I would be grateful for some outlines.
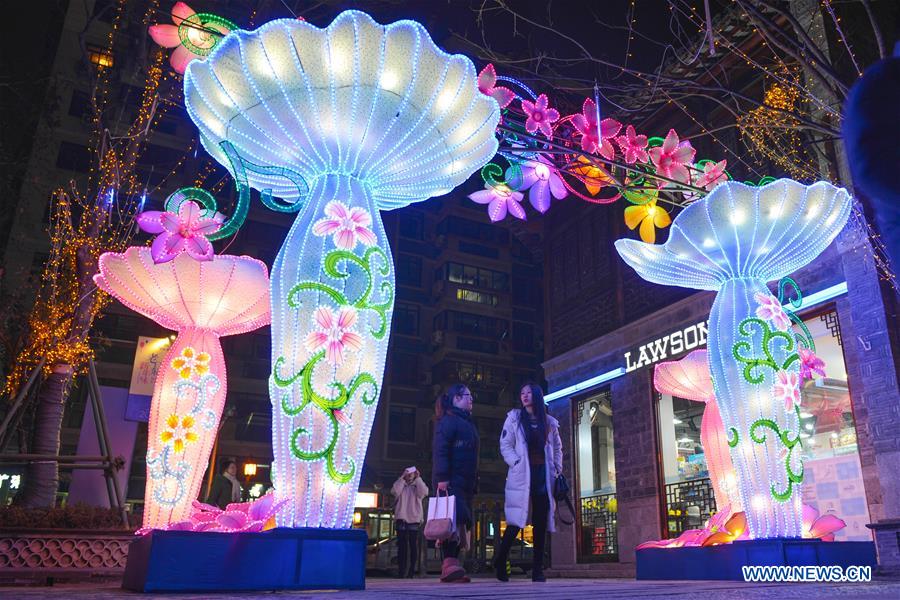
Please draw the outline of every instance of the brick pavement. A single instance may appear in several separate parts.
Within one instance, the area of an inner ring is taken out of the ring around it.
[[[121,598],[179,600],[214,598],[218,600],[241,600],[290,598],[340,600],[365,598],[375,600],[403,600],[453,598],[526,600],[539,597],[543,600],[566,600],[584,598],[600,598],[607,600],[618,598],[663,598],[717,600],[752,600],[776,597],[780,600],[833,598],[872,599],[900,598],[900,580],[883,580],[865,584],[744,584],[733,582],[642,582],[623,579],[552,579],[543,585],[520,579],[504,584],[488,578],[479,578],[468,584],[440,584],[433,578],[402,581],[369,578],[366,591],[350,592],[277,592],[255,593],[141,595],[123,591],[114,585],[85,584],[35,588],[0,587],[0,599],[63,598],[67,600],[107,600]]]

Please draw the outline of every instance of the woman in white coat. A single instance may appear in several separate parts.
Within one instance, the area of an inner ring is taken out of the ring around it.
[[[509,468],[505,489],[505,513],[507,524],[495,561],[496,575],[499,580],[508,581],[506,566],[510,548],[520,529],[524,528],[528,519],[529,499],[532,507],[531,522],[533,526],[533,560],[532,581],[546,581],[543,572],[543,557],[547,531],[555,531],[553,516],[555,509],[555,502],[551,493],[555,479],[562,471],[562,452],[558,420],[547,414],[541,388],[533,383],[526,383],[520,390],[521,407],[510,411],[505,421],[500,440],[501,453]]]

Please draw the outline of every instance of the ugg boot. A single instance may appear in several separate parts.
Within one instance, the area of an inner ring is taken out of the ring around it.
[[[469,580],[464,569],[460,564],[458,558],[447,557],[443,560],[440,581],[445,582],[463,582],[462,580],[468,581]]]

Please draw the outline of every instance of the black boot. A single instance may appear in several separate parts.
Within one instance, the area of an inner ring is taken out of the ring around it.
[[[543,566],[540,564],[534,564],[532,572],[532,582],[545,582],[546,578],[543,572]]]
[[[500,581],[506,582],[510,580],[507,571],[507,565],[509,552],[513,542],[519,532],[519,528],[514,526],[507,526],[501,541],[499,549],[495,553],[495,558],[494,563],[496,578]]]

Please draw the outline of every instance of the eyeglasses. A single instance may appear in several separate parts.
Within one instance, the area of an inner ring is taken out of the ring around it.
[[[460,394],[459,396],[463,398],[467,398],[466,397],[474,399],[474,395],[470,393],[466,393],[464,394]]]

